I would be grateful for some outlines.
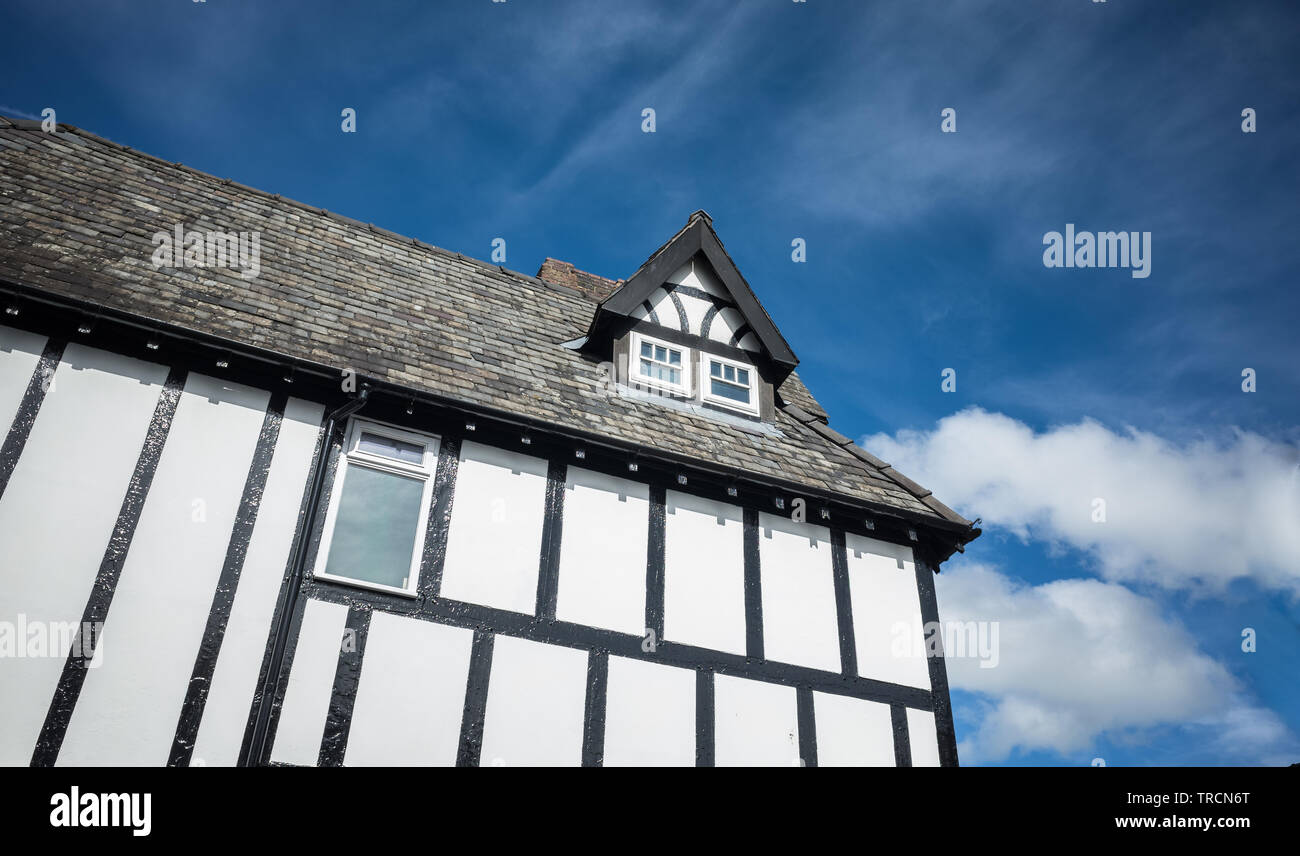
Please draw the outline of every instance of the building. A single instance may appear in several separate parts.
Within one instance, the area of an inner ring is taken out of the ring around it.
[[[708,215],[698,212],[625,281],[609,281],[548,258],[534,278],[146,155],[71,127],[0,119],[0,646],[0,763],[44,765],[423,764],[957,764],[944,659],[924,656],[923,623],[938,620],[932,575],[980,531],[920,487],[828,426],[828,416],[798,378],[796,357],[718,240]]]

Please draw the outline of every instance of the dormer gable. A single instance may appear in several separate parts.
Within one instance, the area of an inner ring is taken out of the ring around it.
[[[706,213],[698,210],[679,232],[649,258],[636,273],[599,304],[585,341],[589,351],[613,354],[621,381],[633,388],[644,389],[714,411],[764,420],[772,419],[774,391],[797,365],[798,360],[723,248]]]

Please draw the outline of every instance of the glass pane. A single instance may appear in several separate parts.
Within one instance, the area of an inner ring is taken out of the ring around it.
[[[749,374],[748,370],[742,369],[737,369],[737,379],[740,384],[747,386],[749,385]]]
[[[655,359],[660,362],[666,362],[667,355],[666,353],[666,349],[660,346],[655,346]]]
[[[711,380],[711,389],[714,396],[721,397],[741,403],[746,404],[750,404],[750,391],[732,384],[717,380]]]
[[[728,381],[735,381],[735,368],[728,365],[724,367],[724,379]]]
[[[652,364],[643,362],[643,365],[646,369],[646,375],[653,379],[676,385],[680,385],[681,381],[681,370],[657,364]]]
[[[641,342],[640,355],[643,357],[648,358],[652,358],[652,347],[649,343]]]
[[[674,365],[681,365],[681,353],[678,351],[669,349],[669,362]]]
[[[721,364],[711,361],[710,364],[710,375],[713,377],[721,377]]]
[[[420,444],[415,444],[363,432],[358,445],[358,449],[372,454],[380,455],[397,460],[419,465],[423,463],[425,447]]]
[[[344,482],[325,571],[333,575],[400,588],[406,585],[420,523],[419,511],[423,490],[423,480],[392,474],[352,464],[345,469]]]

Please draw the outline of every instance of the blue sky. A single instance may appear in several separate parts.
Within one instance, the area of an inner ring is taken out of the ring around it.
[[[1143,2],[960,0],[946,3],[747,0],[637,3],[461,0],[446,3],[10,2],[0,12],[5,38],[0,113],[33,116],[53,106],[59,119],[139,149],[484,259],[501,236],[510,267],[532,273],[549,254],[610,278],[626,277],[697,208],[707,209],[728,249],[801,359],[800,373],[833,416],[831,422],[985,525],[986,535],[944,569],[938,593],[945,618],[1001,621],[1003,656],[996,670],[952,663],[963,760],[975,763],[1130,764],[1300,761],[1300,371],[1297,214],[1300,128],[1300,9],[1285,2]],[[1126,270],[1044,268],[1042,236],[1069,223],[1081,230],[1152,232],[1151,276],[1134,280]],[[342,108],[357,110],[357,134],[340,133]],[[940,132],[940,111],[956,109],[957,133]],[[791,262],[793,238],[807,240],[807,263]],[[957,370],[957,392],[940,391],[942,369]],[[1257,133],[1241,132],[1244,107],[1257,111]],[[1244,627],[1256,629],[1257,652],[1240,651]],[[1257,392],[1241,391],[1244,367],[1256,369]],[[641,132],[644,107],[656,110],[656,133]],[[1096,497],[1107,499],[1107,521],[1091,519]]]

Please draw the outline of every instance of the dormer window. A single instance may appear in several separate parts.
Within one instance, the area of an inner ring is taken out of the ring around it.
[[[688,349],[635,332],[632,339],[632,375],[636,384],[650,386],[687,397],[691,396],[690,353]]]
[[[708,354],[701,354],[701,399],[707,403],[752,414],[759,413],[758,398],[756,392],[753,366]]]

